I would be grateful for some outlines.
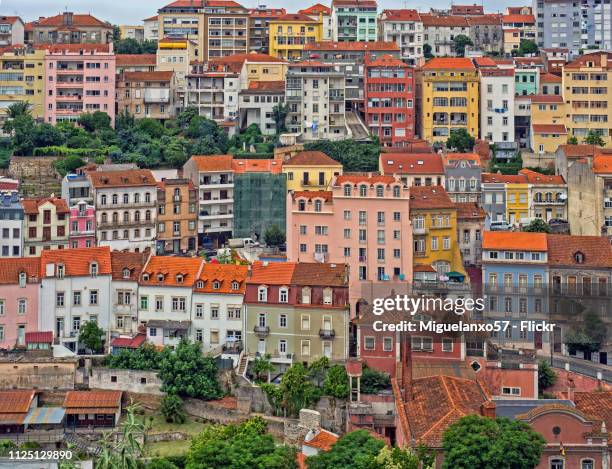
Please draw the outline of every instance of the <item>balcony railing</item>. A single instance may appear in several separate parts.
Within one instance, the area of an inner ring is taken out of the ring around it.
[[[256,325],[255,327],[254,325],[254,333],[259,336],[266,336],[269,334],[270,330],[269,326],[260,326]]]
[[[319,335],[321,339],[331,339],[335,338],[335,334],[336,334],[334,329],[320,329],[319,331]]]

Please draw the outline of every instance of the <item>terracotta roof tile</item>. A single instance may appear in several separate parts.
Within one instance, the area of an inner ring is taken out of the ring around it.
[[[450,58],[434,57],[427,62],[421,69],[428,70],[448,69],[471,70],[475,70],[475,67],[471,59],[467,58]]]
[[[481,5],[472,4],[474,5],[451,5],[451,15],[480,15],[484,16],[484,7]]]
[[[586,67],[587,63],[591,62],[597,67],[601,67],[607,69],[612,67],[612,52],[605,52],[601,53],[596,51],[595,53],[585,54],[580,56],[573,60],[569,63],[565,65],[565,69],[574,69],[579,68]],[[602,62],[602,56],[606,56],[603,65]]]
[[[367,7],[377,7],[377,2],[373,0],[333,0],[331,5],[338,6],[346,6]]]
[[[530,95],[531,101],[533,103],[546,103],[563,104],[564,102],[563,97],[559,95]]]
[[[417,264],[413,266],[413,272],[430,272],[435,273],[436,271],[431,265]]]
[[[299,14],[310,15],[318,15],[321,13],[325,16],[330,16],[331,14],[331,8],[321,4],[322,3],[318,3],[305,9],[303,9],[298,11]]]
[[[8,284],[17,285],[19,282],[19,275],[22,271],[26,273],[28,283],[37,283],[41,280],[39,276],[40,270],[40,257],[32,257],[30,258],[0,258],[0,284]]]
[[[146,66],[156,66],[156,54],[116,54],[116,66],[118,67],[137,66],[135,65]]]
[[[133,170],[119,171],[102,171],[88,172],[87,174],[94,188],[100,189],[104,188],[123,187],[156,186],[156,181],[152,172],[147,169],[131,169]]]
[[[540,74],[540,82],[543,83],[561,83],[562,79],[561,76],[551,73],[544,73]]]
[[[155,21],[159,19],[159,17],[158,15],[154,15],[154,16],[149,17],[142,20],[144,22],[151,21]]]
[[[174,75],[174,71],[139,71],[135,72],[125,72],[124,76],[124,80],[127,81],[137,82],[141,81],[146,82],[146,81],[153,82],[167,82],[171,81]]]
[[[146,342],[146,334],[138,334],[133,337],[117,337],[112,340],[111,345],[112,347],[123,348],[127,348],[134,349],[139,347]]]
[[[548,250],[547,237],[546,233],[524,232],[512,232],[490,231],[485,231],[483,235],[482,249],[499,250],[522,251],[534,251],[545,252]]]
[[[25,344],[36,343],[49,343],[49,344],[53,342],[53,331],[40,331],[36,332],[25,332]]]
[[[388,175],[397,174],[444,174],[444,168],[442,156],[434,153],[381,153],[379,157],[379,168],[383,173]]]
[[[371,60],[369,56],[366,56],[366,60],[365,63],[367,67],[378,67],[409,68],[409,66],[403,61],[388,54],[380,56],[373,60]]]
[[[322,199],[326,202],[329,202],[333,200],[333,191],[294,191],[293,194],[293,199],[304,198],[311,200],[318,199]]]
[[[270,22],[286,22],[307,23],[315,22],[319,21],[314,19],[304,14],[296,13],[291,14],[286,14],[278,17]]]
[[[339,438],[339,436],[324,429],[320,429],[310,440],[304,440],[304,445],[317,449],[321,451],[329,451]]]
[[[565,125],[561,124],[532,124],[532,128],[534,133],[545,134],[568,134]]]
[[[248,272],[248,266],[244,265],[226,264],[209,264],[204,265],[202,270],[196,282],[194,289],[195,292],[221,294],[244,294],[246,284],[246,280]],[[219,283],[219,288],[215,289],[213,285],[215,281]],[[234,282],[238,282],[238,289],[232,288]],[[201,280],[203,286],[198,286]]]
[[[486,216],[484,209],[475,202],[456,202],[455,205],[457,209],[457,219],[475,219],[484,220]]]
[[[40,207],[48,202],[52,203],[56,207],[57,213],[69,213],[69,208],[65,200],[57,197],[49,197],[47,198],[27,198],[22,200],[23,209],[25,214],[38,214]]]
[[[531,24],[535,24],[535,19],[534,15],[526,14],[528,15],[516,14],[512,14],[508,15],[503,15],[503,23],[506,24],[520,23]]]
[[[467,18],[468,24],[471,26],[485,25],[489,25],[496,26],[497,25],[501,27],[502,23],[502,16],[498,14],[486,14],[482,15],[468,16]]]
[[[425,28],[430,27],[463,27],[468,28],[469,26],[467,19],[463,16],[440,16],[429,14],[423,14],[423,12],[420,16],[422,21]]]
[[[96,52],[102,54],[110,54],[110,48],[109,44],[90,43],[80,43],[78,44],[38,44],[34,45],[34,49],[45,50],[52,54],[62,54],[65,52],[69,52],[76,53],[81,51],[86,52]]]
[[[497,67],[497,64],[492,58],[488,57],[478,57],[474,58],[474,63],[479,67]]]
[[[252,264],[251,276],[247,280],[247,284],[258,284],[281,285],[290,285],[291,283],[294,271],[297,264],[293,262],[270,262],[266,263],[259,261],[257,261]]]
[[[348,287],[348,281],[346,275],[346,268],[345,264],[322,263],[307,263],[301,262],[296,264],[292,278],[292,283],[297,285],[320,286]]]
[[[342,167],[341,163],[340,163],[321,151],[301,151],[294,156],[288,161],[283,164],[286,166],[303,166],[305,165],[310,166],[337,166]]]
[[[546,175],[532,170],[526,169],[522,169],[518,173],[526,176],[529,183],[537,185],[544,185],[548,184],[553,185],[562,185],[566,183],[562,176],[558,175]]]
[[[410,189],[410,210],[421,209],[455,208],[455,204],[450,198],[444,188],[440,186],[412,186]]]
[[[204,264],[203,258],[193,258],[173,256],[151,256],[147,263],[142,270],[140,285],[149,286],[176,286],[193,287]],[[179,280],[182,276],[182,281]]]
[[[576,158],[593,157],[596,153],[597,148],[593,145],[581,144],[568,144],[564,145],[560,145],[559,148],[568,158]]]
[[[335,186],[339,186],[345,183],[359,184],[360,183],[374,184],[381,183],[388,185],[397,182],[393,176],[389,175],[346,174],[338,176],[335,181]]]
[[[469,161],[475,166],[480,167],[481,161],[480,155],[476,153],[446,153],[443,158],[445,165],[449,165],[453,162],[460,161]]]
[[[147,260],[148,252],[128,252],[112,251],[111,256],[112,276],[113,280],[124,281],[138,281],[142,270]],[[129,276],[125,279],[124,272],[127,268],[129,272]]]
[[[283,166],[282,160],[276,159],[232,159],[232,168],[235,174],[263,172],[275,174],[280,174]]]
[[[99,247],[68,249],[54,250],[43,250],[40,259],[40,274],[41,278],[46,278],[46,266],[49,264],[60,264],[64,265],[64,277],[79,276],[89,276],[92,263],[96,262],[98,266],[97,275],[111,275],[112,271],[111,262],[110,249],[107,245],[106,247]],[[49,277],[56,276],[55,270]]]
[[[527,179],[525,175],[517,174],[519,175],[508,175],[493,173],[481,173],[481,183],[501,183],[508,184],[527,183]]]
[[[383,10],[381,16],[385,18],[386,21],[420,21],[420,17],[419,12],[415,9],[389,9],[387,10]]]
[[[285,81],[250,81],[248,88],[249,91],[255,91],[278,92],[283,92],[284,94],[285,88]]]
[[[304,46],[304,50],[311,51],[329,51],[333,50],[346,51],[399,51],[399,46],[394,42],[375,41],[371,42],[361,41],[344,42],[334,41],[321,41],[319,42],[309,43]]]
[[[90,408],[107,409],[113,413],[115,413],[119,408],[121,404],[122,391],[68,391],[66,394],[63,407],[67,409],[86,409]]]
[[[612,174],[612,154],[597,154],[593,159],[593,173],[598,174]]]
[[[35,390],[2,390],[0,393],[0,414],[12,414],[21,413],[26,414],[29,410],[30,406],[35,395]]]
[[[23,23],[22,19],[18,16],[0,16],[0,24],[13,24],[18,21],[20,21]]]
[[[605,421],[608,432],[612,426],[612,391],[591,391],[589,392],[574,392],[574,399],[573,399],[577,409],[586,414],[592,416],[601,421]]]
[[[242,64],[246,61],[256,63],[286,63],[287,61],[283,59],[266,54],[259,53],[253,52],[248,53],[236,54],[214,59],[210,61],[213,63],[237,63]]]
[[[211,172],[232,171],[232,155],[205,155],[201,156],[195,155],[191,157],[191,158],[200,172]]]
[[[612,246],[607,238],[599,236],[587,236],[548,234],[547,239],[549,253],[548,258],[549,264],[554,265],[571,266],[577,268],[612,268]],[[576,260],[575,255],[581,252],[583,261],[579,264]]]
[[[101,27],[112,28],[112,24],[100,20],[89,14],[72,14],[72,25],[75,27]],[[59,14],[51,17],[42,18],[36,21],[35,22],[36,26],[51,27],[59,27],[64,26],[64,14]]]
[[[282,8],[279,9],[275,8],[269,8],[261,9],[257,8],[255,9],[249,9],[249,16],[255,18],[275,18],[280,16],[286,14],[286,9]]]

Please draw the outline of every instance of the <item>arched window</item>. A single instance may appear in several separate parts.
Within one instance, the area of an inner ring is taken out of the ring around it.
[[[583,459],[581,462],[581,469],[595,469],[595,464],[593,459]]]
[[[310,304],[311,302],[311,288],[306,286],[302,288],[302,304]]]
[[[117,194],[113,194],[112,197],[112,204],[115,205],[118,203],[118,196]]]
[[[27,276],[25,272],[20,272],[19,275],[19,286],[23,288],[24,287],[26,286]]]
[[[323,293],[323,304],[327,305],[331,305],[333,301],[333,292],[332,288],[326,287],[328,288],[324,288]]]
[[[344,196],[351,196],[351,194],[352,188],[350,184],[345,184],[344,187]]]
[[[140,211],[135,211],[134,214],[134,220],[136,221],[140,221]]]
[[[382,185],[377,185],[376,188],[376,197],[383,197],[384,195],[384,186]]]
[[[552,197],[552,192],[547,192],[546,195],[546,202],[552,202],[553,198]]]
[[[134,196],[134,203],[139,203],[140,201],[140,195],[139,193],[135,193]]]
[[[182,274],[177,274],[176,277],[176,282],[180,284],[181,283],[183,283],[184,277]]]
[[[267,287],[262,285],[258,287],[258,301],[261,302],[267,302],[267,297],[268,289]]]
[[[151,202],[151,194],[148,192],[146,192],[145,195],[145,202],[147,203]]]
[[[362,197],[366,197],[367,195],[367,185],[360,185],[359,188],[360,196]]]
[[[151,212],[150,210],[146,210],[145,215],[145,220],[150,221],[151,219]]]
[[[215,281],[212,283],[212,287],[214,290],[218,290],[220,287],[220,283],[219,281]]]
[[[555,458],[550,460],[550,469],[565,469],[564,460],[559,458]]]
[[[107,223],[108,220],[107,213],[103,212],[101,216],[101,222],[103,223]]]
[[[157,276],[158,283],[159,282],[163,282],[164,280],[164,274],[160,273]]]
[[[128,211],[124,211],[123,214],[123,221],[125,222],[129,222],[129,213]]]
[[[583,264],[585,260],[585,257],[583,253],[579,251],[578,251],[574,253],[574,259],[577,264]]]
[[[398,185],[394,186],[393,187],[393,197],[395,198],[399,198],[400,196],[400,186],[396,186]]]
[[[124,279],[128,279],[130,277],[131,273],[130,269],[128,268],[124,268],[123,271],[123,277]]]
[[[180,197],[180,188],[175,188],[174,191],[174,196],[176,197]]]
[[[129,202],[129,195],[128,193],[124,193],[123,196],[123,202],[124,204],[128,204]]]
[[[101,195],[100,201],[101,205],[106,205],[107,203],[107,196],[105,195]]]
[[[316,200],[315,203],[314,208],[315,212],[321,212],[322,208],[322,204],[321,200]]]
[[[535,195],[535,201],[538,202],[542,202],[542,193],[538,192]]]
[[[298,205],[298,210],[301,211],[305,211],[305,208],[306,204],[304,200],[299,200]]]
[[[280,287],[279,290],[279,303],[287,303],[288,301],[288,288],[286,287]]]
[[[238,290],[239,288],[239,283],[237,281],[233,281],[231,285],[231,289],[234,290]]]
[[[112,219],[113,223],[117,223],[119,219],[119,216],[117,212],[113,212],[112,215]]]

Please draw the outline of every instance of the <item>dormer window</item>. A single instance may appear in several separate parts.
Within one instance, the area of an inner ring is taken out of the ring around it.
[[[321,212],[322,208],[322,204],[321,200],[317,200],[315,201],[314,210],[316,212]]]
[[[281,287],[279,290],[279,303],[287,303],[288,301],[288,288],[286,287]]]
[[[124,268],[122,274],[124,279],[126,279],[130,278],[131,272],[129,268]]]
[[[212,284],[212,286],[214,290],[218,290],[220,287],[220,282],[218,281],[214,281]]]
[[[360,185],[359,187],[360,197],[366,197],[367,195],[367,185]]]
[[[384,196],[384,186],[382,185],[377,185],[376,188],[376,197],[380,197],[379,198]]]
[[[331,288],[325,288],[323,291],[323,304],[327,305],[331,305],[333,302],[333,292]]]
[[[267,294],[268,290],[266,286],[259,286],[258,289],[258,301],[261,302],[267,302]]]
[[[302,304],[310,304],[311,302],[311,291],[310,287],[303,287],[302,290]]]
[[[65,268],[63,264],[58,264],[57,267],[57,271],[56,276],[59,280],[60,279],[64,278],[65,270]]]
[[[196,288],[201,289],[204,287],[204,282],[201,280],[199,280],[196,284]]]
[[[20,272],[19,275],[19,285],[22,289],[23,288],[26,286],[27,276],[25,272]]]
[[[184,276],[181,274],[177,274],[176,277],[176,282],[179,283],[183,283],[184,279]]]
[[[575,253],[574,252],[574,257],[575,263],[579,264],[583,264],[585,260],[585,257],[583,253],[579,251]]]
[[[238,290],[239,288],[239,283],[237,281],[233,281],[231,285],[231,289],[234,290]]]
[[[352,189],[350,184],[346,184],[345,186],[344,184],[344,196],[350,197],[351,195],[351,189]]]
[[[149,281],[149,274],[144,273],[142,277],[143,281]]]
[[[96,262],[92,262],[90,265],[90,274],[92,277],[96,277],[98,273],[98,265]]]
[[[164,275],[162,274],[158,274],[157,277],[158,282],[163,282],[164,280]]]

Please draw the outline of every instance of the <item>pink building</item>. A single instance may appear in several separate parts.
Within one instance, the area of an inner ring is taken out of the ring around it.
[[[69,234],[69,246],[73,248],[95,247],[95,209],[93,205],[89,205],[84,201],[79,201],[77,204],[70,207]]]
[[[36,257],[24,258],[0,259],[0,348],[12,348],[17,345],[25,346],[25,332],[38,331],[38,317],[40,282],[39,276],[40,266],[40,258]]]
[[[45,121],[52,124],[63,121],[76,122],[81,113],[100,111],[107,113],[114,123],[115,111],[115,69],[116,63],[112,44],[67,44],[45,45],[38,46],[46,49],[45,56],[46,81],[45,86]]]
[[[400,179],[393,176],[346,175],[336,177],[332,182],[330,191],[293,191],[288,194],[287,205],[287,256],[289,261],[344,263],[349,265],[350,302],[353,313],[357,300],[363,297],[361,289],[374,283],[383,284],[390,281],[412,282],[412,230],[409,219],[409,189]]]

